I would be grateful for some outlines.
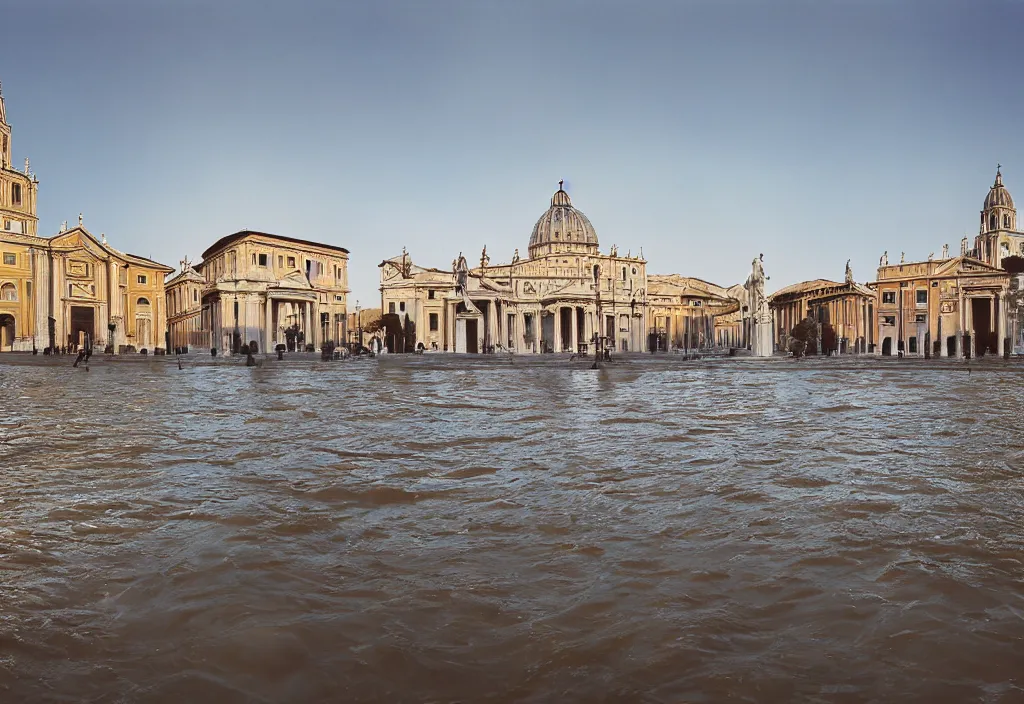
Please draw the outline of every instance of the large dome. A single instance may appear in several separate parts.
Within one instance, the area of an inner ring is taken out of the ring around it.
[[[559,190],[553,195],[549,209],[539,218],[532,232],[529,247],[530,258],[556,252],[575,252],[587,254],[598,254],[598,240],[594,227],[584,214],[572,206],[569,196],[562,187],[563,182],[559,181]]]
[[[996,179],[985,200],[984,209],[987,210],[991,208],[1000,206],[1010,208],[1014,207],[1012,199],[1008,191],[1003,184],[1001,173],[998,169]]]

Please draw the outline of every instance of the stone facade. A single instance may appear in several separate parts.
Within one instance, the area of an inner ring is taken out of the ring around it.
[[[406,333],[402,348],[414,347],[429,350],[471,353],[502,350],[517,353],[568,352],[592,352],[595,335],[608,350],[639,351],[646,347],[648,303],[646,262],[642,256],[620,255],[614,245],[607,254],[600,253],[596,230],[583,213],[572,206],[568,193],[560,186],[549,207],[536,222],[529,242],[528,257],[521,259],[517,249],[509,263],[492,265],[485,246],[478,265],[472,268],[461,254],[448,270],[415,266],[408,252],[380,263],[381,308],[385,321],[393,314]]]
[[[835,352],[839,354],[860,354],[875,350],[874,324],[875,294],[870,288],[856,283],[848,267],[844,282],[820,279],[798,283],[775,292],[769,297],[774,333],[774,344],[779,351],[788,351],[793,328],[809,316],[818,326],[818,340],[824,340],[823,331],[828,325],[835,334]],[[819,352],[833,352],[829,349],[824,350],[819,347]]]
[[[1010,282],[1009,274],[971,256],[963,255],[953,258],[879,266],[877,281],[869,285],[877,292],[877,354],[885,356],[895,355],[957,357],[1002,353],[1007,337],[1007,310],[1006,299]]]
[[[83,226],[81,215],[77,228],[62,227],[60,233],[50,238],[36,236],[38,180],[29,171],[27,162],[24,174],[11,170],[11,127],[6,121],[5,101],[0,93],[0,217],[3,221],[0,236],[0,351],[27,351],[55,348],[76,349],[87,346],[101,350],[109,346],[117,353],[135,350],[155,352],[165,347],[166,312],[163,291],[163,277],[172,269],[149,259],[121,252],[110,245],[102,235],[98,240]]]
[[[652,275],[648,277],[649,318],[652,324],[649,337],[659,350],[708,350],[717,348],[746,347],[749,337],[741,314],[746,306],[746,290],[741,286],[727,289],[696,278],[677,275]]]
[[[193,266],[184,260],[181,271],[166,283],[168,295],[174,304],[170,333],[173,347],[186,345],[234,352],[254,342],[260,350],[272,350],[279,344],[320,346],[327,341],[342,344],[347,338],[348,249],[262,232],[242,231],[224,237],[204,252],[202,263]]]

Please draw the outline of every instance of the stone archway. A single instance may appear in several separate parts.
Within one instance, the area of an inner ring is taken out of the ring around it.
[[[892,356],[892,337],[885,337],[882,344],[881,352],[882,356]]]

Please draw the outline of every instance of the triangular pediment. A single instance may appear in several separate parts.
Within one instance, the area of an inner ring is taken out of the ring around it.
[[[935,276],[951,276],[966,273],[991,274],[1005,274],[1006,272],[1001,269],[992,266],[982,261],[966,255],[962,255],[941,264],[935,271]]]
[[[308,290],[312,290],[312,287],[306,276],[298,270],[294,270],[277,281],[276,287],[281,288]]]
[[[112,253],[105,246],[82,227],[76,227],[49,239],[50,247],[56,249],[74,250],[87,253],[97,260],[106,260]]]

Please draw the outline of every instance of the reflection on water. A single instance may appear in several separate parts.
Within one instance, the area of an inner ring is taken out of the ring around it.
[[[427,357],[341,363],[297,362],[248,369],[238,364],[96,363],[88,373],[63,366],[0,366],[0,544],[3,608],[0,612],[0,701],[192,702],[437,701],[884,701],[1024,701],[1024,482],[1024,398],[1019,367],[992,366],[967,374],[963,365],[839,364],[831,360],[697,363],[635,358],[598,371],[559,360],[454,359]]]

